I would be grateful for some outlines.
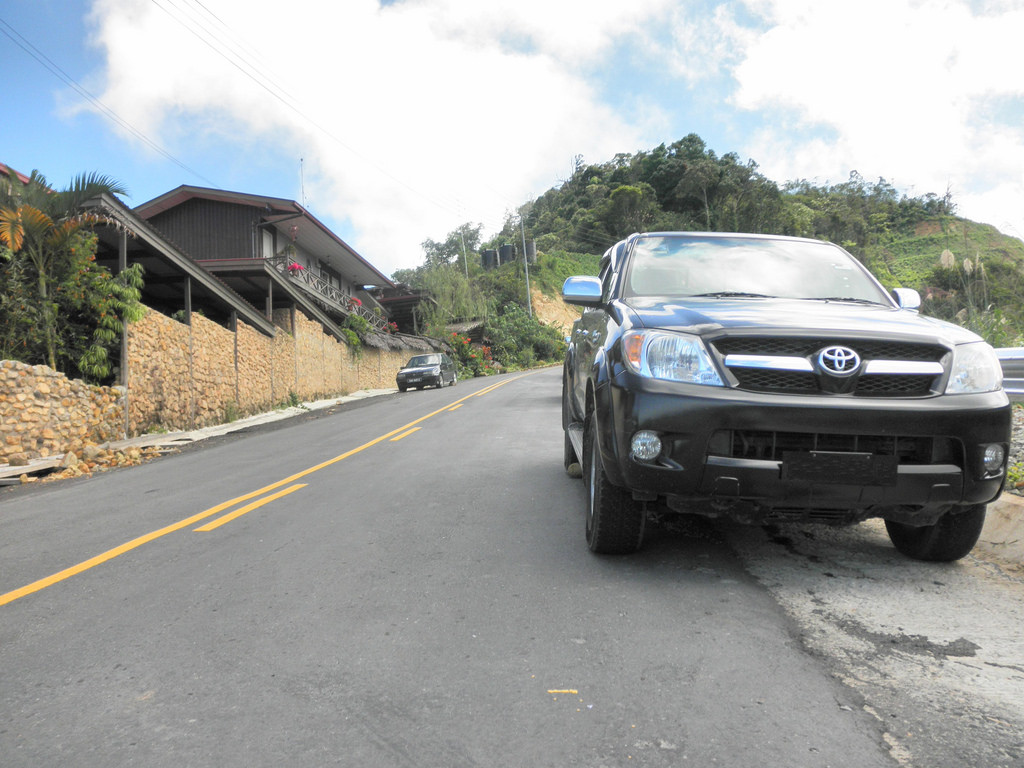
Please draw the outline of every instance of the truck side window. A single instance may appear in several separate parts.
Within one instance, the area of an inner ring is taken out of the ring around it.
[[[610,299],[614,286],[616,273],[613,269],[611,262],[609,262],[602,271],[600,275],[602,283],[602,300],[606,302]]]

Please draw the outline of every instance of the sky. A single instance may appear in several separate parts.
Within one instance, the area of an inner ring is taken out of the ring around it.
[[[570,177],[577,156],[594,165],[696,134],[719,156],[733,152],[779,184],[804,178],[818,184],[842,183],[855,171],[870,182],[882,177],[906,195],[951,194],[959,214],[1024,239],[1024,0],[503,0],[72,0],[5,0],[0,7],[0,68],[5,80],[5,107],[0,123],[0,161],[26,174],[36,168],[57,188],[92,170],[115,178],[129,190],[123,201],[133,207],[184,184],[297,200],[385,275],[423,263],[423,240],[441,240],[462,224],[480,225],[486,240],[521,206]]]

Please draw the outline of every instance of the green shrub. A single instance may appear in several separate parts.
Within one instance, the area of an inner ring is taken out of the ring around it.
[[[508,368],[528,368],[543,362],[550,362],[561,359],[565,353],[565,344],[558,329],[543,324],[516,303],[509,303],[504,306],[501,314],[488,320],[485,329],[485,336],[491,343],[492,357]]]

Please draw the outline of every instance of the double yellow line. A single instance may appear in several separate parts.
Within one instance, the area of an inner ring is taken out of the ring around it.
[[[299,480],[313,473],[342,461],[386,440],[393,438],[397,440],[407,436],[418,429],[418,425],[441,413],[457,409],[470,398],[483,396],[523,376],[516,376],[491,385],[471,394],[347,452],[252,492],[229,500],[187,518],[134,539],[89,559],[20,588],[0,595],[0,606],[4,605],[63,581],[171,533],[186,528],[252,499],[258,499],[195,529],[198,533],[210,531],[255,509],[304,488],[307,484],[294,484]],[[273,491],[278,491],[268,496],[263,495]]]

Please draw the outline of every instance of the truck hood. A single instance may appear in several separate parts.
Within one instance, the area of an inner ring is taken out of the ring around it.
[[[979,341],[980,337],[958,326],[911,311],[884,306],[832,301],[746,298],[675,298],[639,297],[621,301],[628,314],[632,314],[633,327],[667,329],[704,335],[721,330],[746,329],[759,332],[788,331],[909,336],[931,341],[937,339],[953,344]]]

